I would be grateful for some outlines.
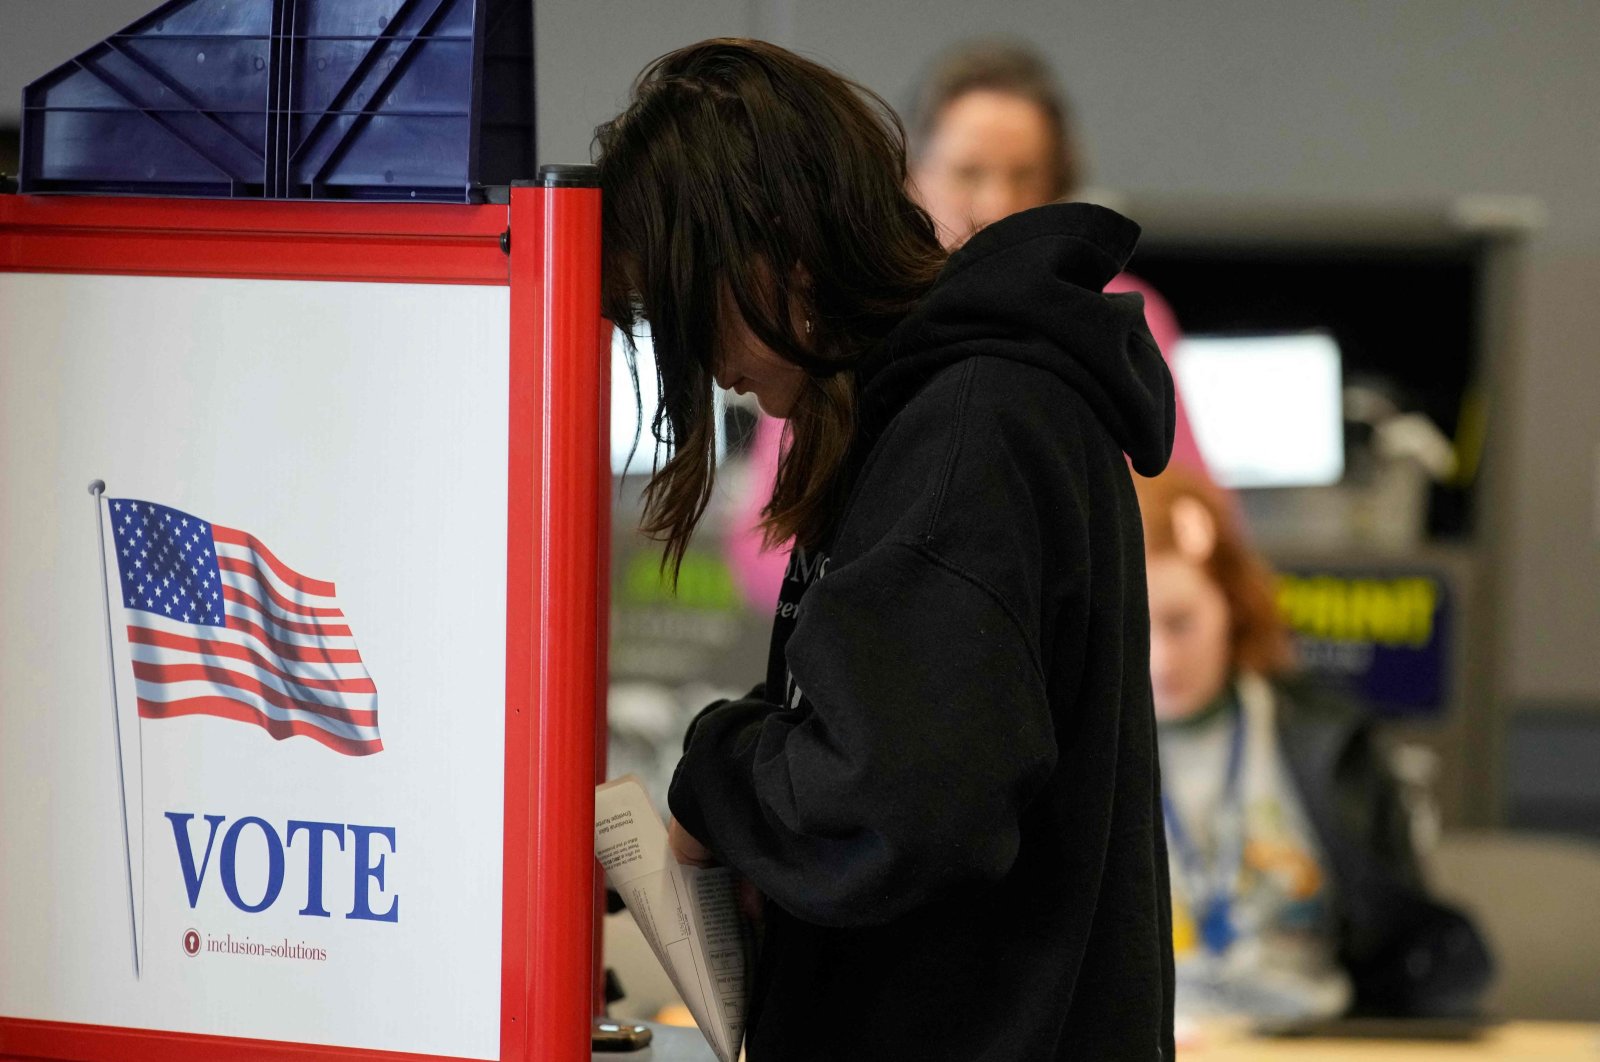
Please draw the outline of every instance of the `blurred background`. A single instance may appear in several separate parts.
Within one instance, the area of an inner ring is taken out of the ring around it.
[[[899,109],[936,53],[967,37],[1002,35],[1027,41],[1050,61],[1071,102],[1089,190],[1083,194],[1139,220],[1146,233],[1130,269],[1162,292],[1190,341],[1176,360],[1197,436],[1215,477],[1234,488],[1254,539],[1280,570],[1279,597],[1306,671],[1360,698],[1384,722],[1437,890],[1475,911],[1501,960],[1494,1008],[1530,1017],[1600,1018],[1600,703],[1600,128],[1600,6],[1588,0],[1395,0],[1388,2],[1085,0],[1054,2],[867,4],[854,0],[565,0],[536,6],[538,160],[587,161],[593,127],[623,107],[631,78],[656,55],[707,36],[757,36],[791,47],[871,87]],[[658,579],[658,552],[632,532],[638,487],[650,464],[648,425],[631,463],[635,400],[623,369],[613,412],[618,483],[613,598],[612,774],[635,769],[662,793],[686,717],[713,697],[742,694],[763,673],[768,619],[719,540],[756,472],[744,461],[757,418],[737,402],[727,407],[725,484],[673,597]],[[156,6],[152,0],[0,0],[0,173],[15,173],[22,86]],[[1266,403],[1239,390],[1261,345],[1285,337],[1316,337]],[[1257,408],[1287,413],[1254,429],[1273,461],[1241,460],[1229,443]]]

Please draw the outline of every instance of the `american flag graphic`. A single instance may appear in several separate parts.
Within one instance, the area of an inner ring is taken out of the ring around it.
[[[253,534],[212,524],[173,508],[135,499],[107,499],[140,715],[145,718],[207,715],[257,724],[278,740],[300,734],[347,755],[369,755],[383,750],[377,726],[377,693],[336,600],[334,584],[303,576],[279,560]]]

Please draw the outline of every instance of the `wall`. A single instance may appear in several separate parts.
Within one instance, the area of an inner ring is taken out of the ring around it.
[[[585,159],[593,126],[621,106],[631,77],[655,54],[708,35],[759,34],[800,49],[901,102],[928,55],[960,37],[990,31],[1025,35],[1056,61],[1077,104],[1096,184],[1144,195],[1271,199],[1304,204],[1434,203],[1481,192],[1532,195],[1544,203],[1548,222],[1526,247],[1518,354],[1504,392],[1493,395],[1491,453],[1509,487],[1500,685],[1510,703],[1600,704],[1600,419],[1593,410],[1600,380],[1600,216],[1595,204],[1600,150],[1600,6],[1584,0],[1404,0],[1331,3],[1231,0],[1182,5],[1153,0],[866,3],[851,0],[564,0],[538,7],[541,153],[549,162]],[[143,0],[0,0],[0,125],[15,121],[21,85],[154,5]],[[1404,292],[1373,291],[1405,313]]]
[[[670,17],[663,5],[613,2],[546,6],[540,14],[542,157],[582,158],[593,126],[620,103],[627,80],[653,55],[703,34],[761,32],[838,68],[901,105],[928,55],[967,34],[1023,34],[1056,61],[1076,102],[1096,184],[1147,195],[1268,199],[1309,204],[1435,203],[1468,194],[1530,194],[1543,202],[1548,222],[1526,247],[1520,355],[1506,394],[1493,395],[1491,452],[1511,484],[1501,685],[1512,702],[1600,703],[1600,419],[1594,408],[1600,385],[1600,285],[1600,211],[1595,205],[1600,148],[1600,6],[1577,1],[1505,4],[1497,0],[1403,0],[1397,3],[1284,4],[1270,0],[1215,0],[1199,6],[1145,0],[977,5],[944,0],[909,5],[827,0],[678,5]],[[1373,295],[1405,313],[1403,292],[1375,291]]]

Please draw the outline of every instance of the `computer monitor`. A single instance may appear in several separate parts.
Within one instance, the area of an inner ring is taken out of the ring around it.
[[[1319,332],[1285,334],[1196,335],[1184,338],[1173,359],[1175,374],[1196,440],[1214,479],[1224,487],[1245,488],[1330,485],[1342,479],[1344,463],[1341,369],[1340,349],[1331,335]]]

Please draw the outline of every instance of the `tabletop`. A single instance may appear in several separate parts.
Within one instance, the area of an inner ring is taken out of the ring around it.
[[[1177,1062],[1600,1062],[1600,1024],[1529,1022],[1511,1022],[1486,1029],[1479,1038],[1463,1041],[1438,1041],[1348,1038],[1264,1038],[1253,1036],[1244,1027],[1209,1026],[1195,1033],[1194,1042],[1180,1047]],[[714,1054],[697,1030],[650,1024],[654,1034],[651,1046],[633,1053],[594,1053],[593,1062],[715,1062]]]
[[[1210,1025],[1198,1031],[1191,1042],[1180,1045],[1177,1062],[1381,1062],[1524,1062],[1560,1060],[1600,1062],[1600,1025],[1580,1023],[1509,1022],[1487,1028],[1470,1040],[1387,1039],[1346,1037],[1266,1038],[1252,1035],[1247,1029]]]

